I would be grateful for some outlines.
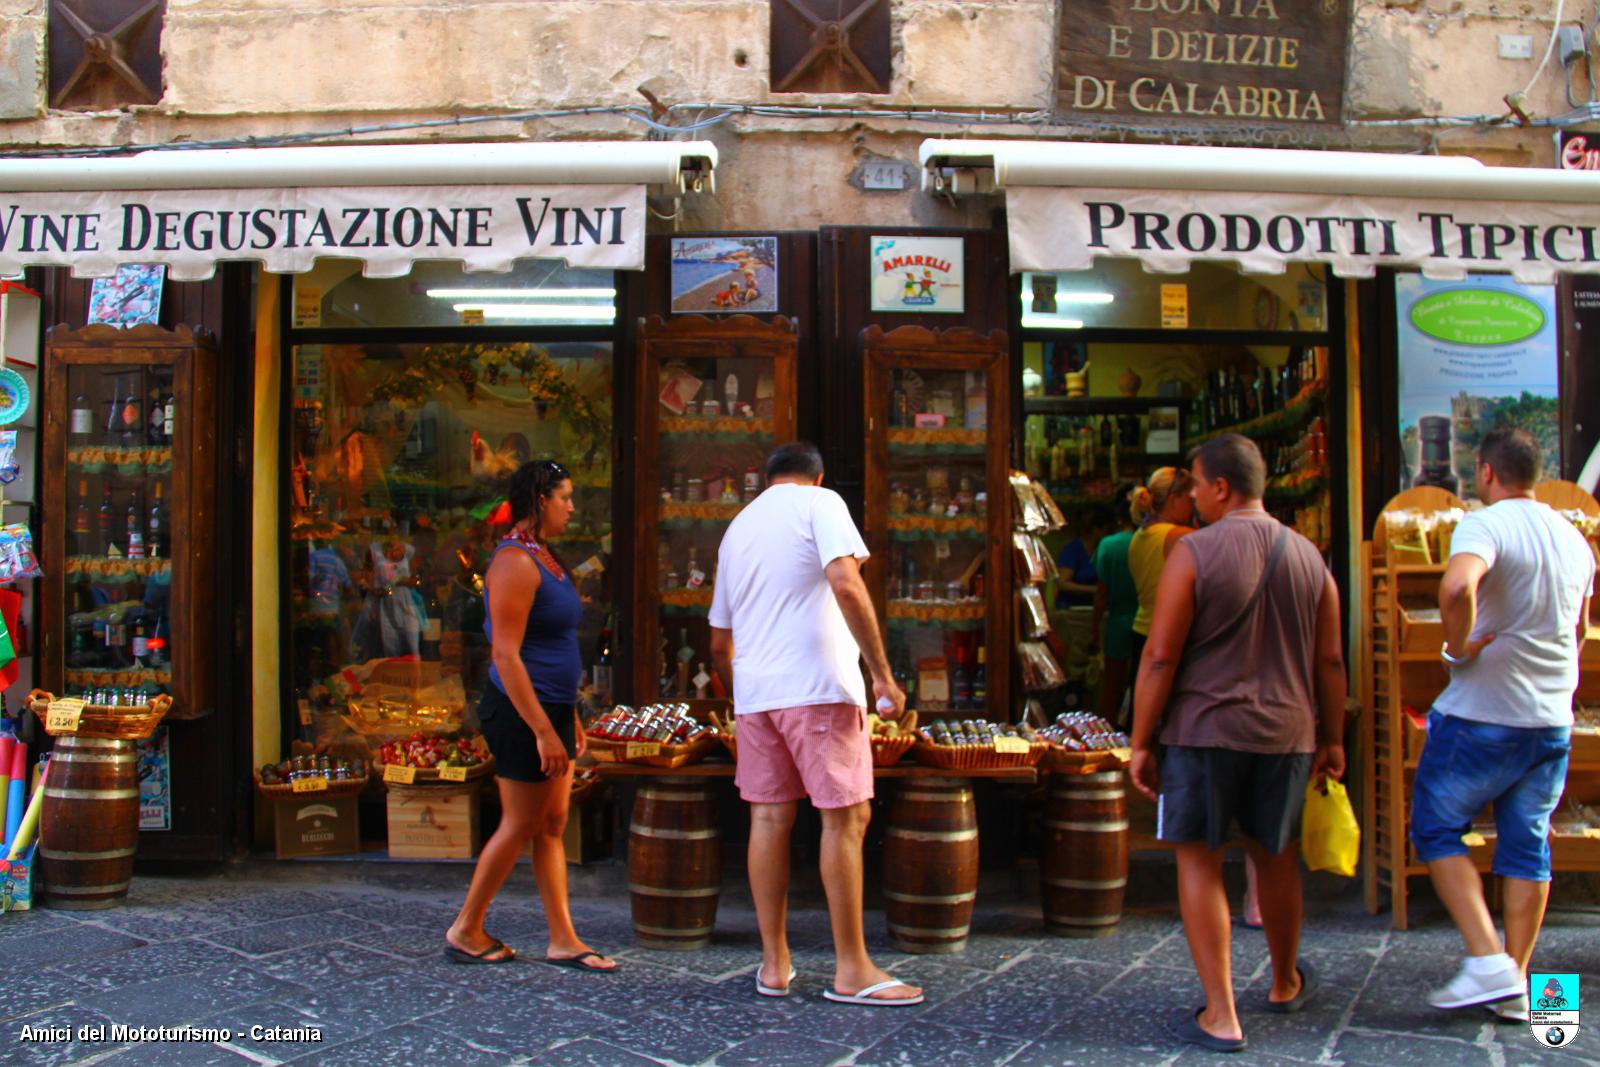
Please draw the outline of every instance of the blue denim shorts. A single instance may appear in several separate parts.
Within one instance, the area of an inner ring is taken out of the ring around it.
[[[1496,828],[1494,874],[1542,883],[1551,879],[1550,818],[1562,795],[1565,784],[1571,733],[1570,727],[1520,728],[1472,721],[1430,710],[1427,720],[1427,739],[1414,779],[1410,835],[1420,861],[1426,862],[1469,853],[1461,839],[1485,805],[1493,803]]]

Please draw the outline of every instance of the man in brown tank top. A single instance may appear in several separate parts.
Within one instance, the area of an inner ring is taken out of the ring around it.
[[[1194,498],[1206,527],[1180,541],[1162,570],[1149,637],[1136,684],[1132,776],[1135,786],[1158,803],[1157,836],[1175,847],[1179,873],[1180,911],[1207,1003],[1201,1009],[1184,1008],[1168,1025],[1176,1037],[1216,1052],[1238,1052],[1245,1047],[1231,982],[1229,908],[1222,877],[1223,848],[1236,818],[1258,873],[1260,908],[1273,965],[1273,984],[1261,1007],[1274,1012],[1299,1011],[1316,991],[1317,975],[1298,955],[1302,905],[1296,845],[1306,784],[1313,775],[1343,776],[1345,763],[1342,741],[1346,685],[1336,584],[1314,545],[1267,514],[1261,505],[1267,468],[1254,441],[1225,434],[1202,445],[1193,456]]]

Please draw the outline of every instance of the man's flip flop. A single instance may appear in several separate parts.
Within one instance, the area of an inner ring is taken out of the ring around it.
[[[854,994],[841,994],[830,988],[824,990],[824,998],[837,1003],[879,1007],[905,1007],[923,1003],[925,998],[921,993],[905,998],[888,998],[878,997],[873,994],[896,987],[908,987],[906,983],[897,979],[891,979],[865,988]]]
[[[583,962],[589,959],[601,959],[606,958],[602,954],[592,951],[586,951],[571,957],[545,957],[544,962],[550,965],[589,972],[607,974],[614,972],[616,967],[606,968],[592,967]]]
[[[1278,1013],[1296,1013],[1306,1006],[1319,989],[1320,983],[1316,970],[1310,963],[1302,959],[1297,961],[1296,967],[1301,979],[1301,989],[1294,997],[1287,1001],[1276,1002],[1267,998],[1266,1005],[1267,1010]]]
[[[762,983],[759,965],[756,974],[756,991],[760,996],[780,998],[788,996],[792,985],[797,975],[796,969],[792,966],[789,970],[786,986],[780,988],[767,986]]]
[[[1198,1024],[1198,1015],[1204,1010],[1203,1006],[1192,1011],[1183,1010],[1169,1022],[1167,1028],[1171,1036],[1183,1042],[1218,1053],[1241,1053],[1247,1046],[1245,1038],[1231,1039],[1214,1036],[1205,1030]]]
[[[444,955],[450,962],[458,964],[483,964],[488,965],[514,962],[517,957],[515,951],[506,946],[500,940],[494,940],[483,952],[475,954],[459,948],[446,942],[444,949]],[[504,955],[492,956],[495,952],[502,952]]]

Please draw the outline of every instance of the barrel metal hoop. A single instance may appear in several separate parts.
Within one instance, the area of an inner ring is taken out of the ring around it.
[[[975,901],[977,895],[976,890],[968,892],[949,895],[924,895],[906,894],[885,889],[881,892],[885,898],[903,903],[914,904],[926,904],[937,905],[970,903]]]
[[[1068,879],[1062,879],[1042,878],[1043,883],[1048,886],[1060,888],[1091,890],[1100,890],[1121,889],[1126,887],[1127,879],[1123,878],[1100,880]]]
[[[954,842],[978,840],[978,829],[947,831],[914,831],[890,826],[886,831],[886,836],[895,837],[910,841],[931,842]]]
[[[628,888],[631,893],[648,896],[679,898],[694,898],[717,897],[720,892],[720,886],[716,886],[688,889],[679,889],[649,886],[630,882]]]
[[[1047,820],[1042,820],[1044,826],[1048,828],[1083,832],[1121,832],[1129,829],[1129,822],[1125,820],[1114,822],[1091,822]]]
[[[103,754],[68,750],[51,756],[50,763],[119,764],[134,764],[137,760],[137,753],[130,750],[121,753]]]
[[[103,790],[77,789],[53,787],[46,784],[43,795],[48,798],[71,800],[99,800],[138,799],[141,795],[139,789]]]
[[[680,928],[682,929],[664,928],[645,925],[634,922],[634,928],[636,932],[653,936],[678,939],[691,938],[707,938],[711,932],[711,926]]]
[[[1045,913],[1044,917],[1047,923],[1068,927],[1083,926],[1090,926],[1095,927],[1117,925],[1121,920],[1120,913],[1104,916],[1062,916],[1049,913]]]
[[[637,834],[641,836],[672,840],[706,840],[720,837],[720,829],[716,828],[696,830],[675,830],[647,827],[637,823],[630,823],[630,833]]]
[[[101,738],[73,735],[73,736],[58,738],[52,751],[52,759],[57,758],[54,752],[59,751],[63,754],[82,748],[99,748],[130,752],[136,752],[135,743],[130,739]]]
[[[51,860],[82,861],[93,861],[131,857],[137,853],[137,846],[103,851],[73,851],[49,849],[40,844],[39,853],[43,858]]]
[[[902,791],[897,794],[898,799],[903,800],[937,803],[957,803],[966,804],[972,802],[973,796],[970,791],[963,790],[959,792],[939,793],[928,793],[917,791]]]
[[[670,802],[689,801],[709,801],[715,799],[713,792],[701,790],[695,791],[681,791],[665,790],[658,787],[642,787],[636,790],[636,797],[641,799],[658,800]]]
[[[1111,800],[1124,798],[1126,794],[1124,790],[1119,789],[1115,790],[1083,791],[1066,790],[1056,792],[1054,796],[1080,800]]]
[[[964,940],[969,936],[970,924],[957,927],[941,929],[935,928],[923,928],[902,926],[891,922],[887,924],[890,933],[904,937],[958,938]]]
[[[46,884],[46,895],[63,896],[83,896],[107,893],[121,893],[126,891],[130,884],[127,879],[118,883],[96,886],[64,886],[53,884]]]

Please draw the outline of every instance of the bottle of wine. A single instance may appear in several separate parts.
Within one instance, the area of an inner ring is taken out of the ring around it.
[[[98,510],[98,518],[99,550],[109,556],[114,545],[112,534],[114,518],[111,487],[108,483],[104,490],[102,501]]]
[[[87,480],[80,480],[78,484],[78,498],[70,531],[75,535],[76,545],[79,554],[85,554],[87,538],[91,531],[90,505],[88,499]]]
[[[147,554],[151,559],[160,558],[164,555],[165,519],[164,508],[162,503],[163,483],[156,481],[154,488],[153,502],[148,515],[147,532],[145,540]]]
[[[611,705],[612,683],[613,653],[612,613],[608,613],[598,636],[596,662],[593,671],[594,687],[597,701],[602,707]]]
[[[133,446],[135,434],[140,430],[142,425],[140,404],[137,395],[130,393],[124,397],[119,412],[118,426],[121,432],[121,442],[124,447]]]
[[[94,414],[87,396],[80,392],[75,396],[70,414],[69,425],[69,431],[72,437],[80,439],[87,438],[93,434],[94,426]]]
[[[126,513],[126,528],[127,546],[126,555],[128,559],[145,559],[144,518],[137,495],[132,495]]]

